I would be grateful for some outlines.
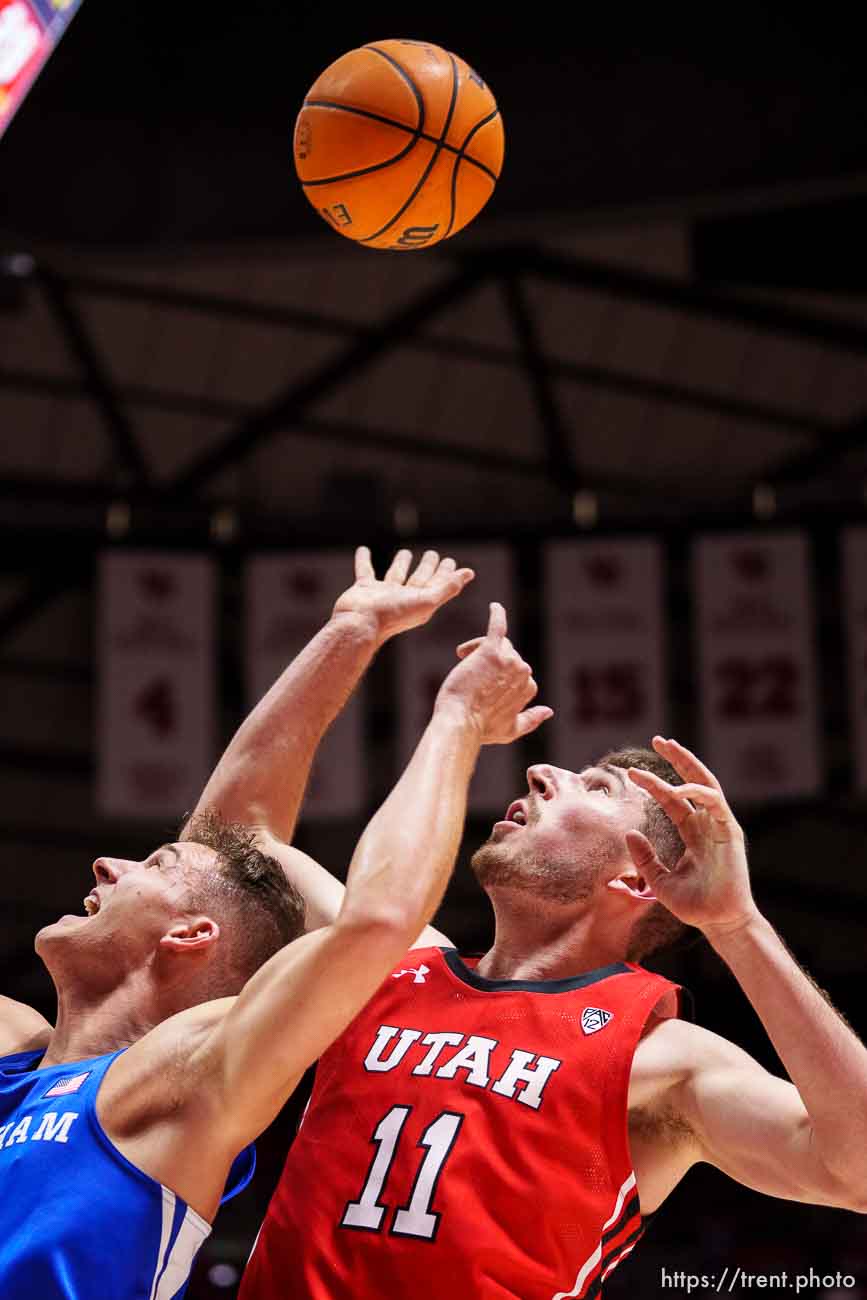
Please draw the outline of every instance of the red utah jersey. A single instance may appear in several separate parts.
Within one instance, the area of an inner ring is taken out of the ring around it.
[[[444,1300],[560,1300],[596,1297],[605,1277],[634,1246],[643,1229],[627,1137],[627,1091],[633,1054],[650,1013],[677,1014],[678,986],[631,963],[617,963],[571,979],[533,982],[482,979],[455,950],[432,948],[412,951],[319,1062],[311,1100],[268,1211],[241,1286],[240,1300]]]

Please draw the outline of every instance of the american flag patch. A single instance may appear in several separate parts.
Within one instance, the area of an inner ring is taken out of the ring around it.
[[[64,1077],[59,1080],[43,1094],[44,1098],[58,1097],[67,1095],[77,1092],[89,1076],[92,1071],[88,1071],[77,1075]]]

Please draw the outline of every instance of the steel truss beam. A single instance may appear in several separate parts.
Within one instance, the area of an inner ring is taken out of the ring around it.
[[[250,454],[260,443],[282,431],[312,432],[340,439],[368,438],[365,444],[406,454],[455,456],[457,448],[395,437],[384,431],[360,430],[350,423],[311,420],[307,412],[312,403],[395,347],[409,346],[496,364],[515,364],[513,351],[420,336],[435,315],[464,297],[486,279],[503,278],[518,339],[543,418],[548,448],[547,470],[562,485],[577,479],[552,384],[554,377],[696,407],[835,440],[837,447],[860,444],[861,426],[840,433],[767,406],[744,403],[676,385],[658,384],[625,374],[555,362],[544,357],[516,277],[525,275],[575,288],[818,342],[858,353],[867,351],[867,328],[717,291],[668,277],[562,257],[536,248],[514,248],[452,259],[458,270],[376,327],[357,327],[310,312],[258,307],[223,298],[114,284],[89,277],[64,277],[46,267],[39,270],[40,281],[85,376],[85,389],[97,402],[119,460],[135,489],[148,484],[149,470],[125,413],[126,394],[117,394],[69,296],[73,293],[133,298],[191,310],[215,312],[350,336],[340,353],[258,409],[220,413],[234,422],[217,445],[200,454],[161,493],[162,498],[176,501],[196,493],[220,471]],[[20,625],[70,582],[82,581],[81,572],[46,574],[0,614],[0,635]],[[139,388],[135,395],[140,402],[181,401],[179,396],[149,394]],[[485,454],[463,450],[463,463],[490,464]],[[532,467],[516,460],[507,468],[525,472]],[[794,463],[779,472],[798,476]],[[503,457],[496,457],[496,468],[505,468]]]
[[[822,436],[825,426],[770,404],[740,401],[686,384],[650,380],[616,368],[576,363],[545,356],[544,366],[551,378],[704,411],[807,436]],[[150,287],[93,277],[72,276],[68,284],[82,295],[121,301],[142,302],[174,310],[218,316],[339,337],[361,339],[368,336],[372,327],[349,322],[340,317],[308,310],[261,305],[234,298],[159,287]],[[397,341],[397,346],[408,351],[509,368],[521,363],[520,354],[514,350],[476,341],[417,334]],[[134,393],[148,390],[125,388],[122,395],[135,403]]]
[[[386,321],[362,339],[354,341],[304,379],[288,386],[274,399],[248,415],[227,432],[220,442],[187,465],[161,493],[169,501],[194,494],[225,467],[249,455],[256,446],[302,415],[311,403],[371,364],[401,338],[411,333],[475,289],[483,275],[477,268],[462,268],[390,316]],[[42,574],[33,580],[28,589],[0,610],[0,640],[12,633],[70,585],[86,582],[89,569],[80,564]],[[42,269],[41,281],[54,296],[56,309],[63,314],[80,355],[94,365],[86,371],[89,380],[111,404],[114,396],[95,353],[90,357],[88,336],[76,328],[74,313],[69,314],[65,286],[60,278]]]
[[[838,427],[830,438],[826,439],[823,444],[807,451],[782,459],[767,477],[767,482],[776,487],[793,486],[806,483],[832,471],[852,452],[867,449],[867,415],[862,415],[848,423]]]
[[[260,445],[287,425],[300,418],[314,401],[329,393],[374,362],[403,338],[414,333],[447,308],[464,298],[477,287],[483,277],[483,272],[471,265],[452,275],[395,312],[365,337],[351,343],[336,356],[325,362],[304,378],[289,385],[273,399],[243,419],[232,429],[228,430],[216,446],[204,452],[179,473],[167,490],[168,495],[175,496],[197,491],[221,471],[246,457]]]
[[[99,414],[124,478],[135,485],[146,485],[150,480],[149,466],[125,410],[120,401],[103,360],[87,329],[83,318],[72,299],[66,281],[52,269],[38,265],[34,274],[72,358],[81,367],[85,388]]]
[[[573,493],[580,487],[580,478],[567,428],[545,360],[536,324],[519,277],[511,274],[501,277],[501,285],[507,310],[511,318],[520,349],[523,364],[538,411],[551,480]]]
[[[757,301],[735,293],[712,289],[673,277],[564,257],[539,249],[528,249],[517,257],[522,273],[559,285],[598,292],[627,301],[642,301],[670,310],[751,328],[782,336],[795,337],[859,354],[867,352],[867,328],[850,321],[834,319],[764,301]],[[495,253],[482,258],[488,262],[490,275],[514,269],[512,257]]]

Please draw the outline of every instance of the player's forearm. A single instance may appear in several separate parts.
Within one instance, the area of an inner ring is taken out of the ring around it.
[[[431,918],[444,893],[459,848],[465,819],[468,788],[481,746],[479,731],[467,712],[451,707],[435,712],[406,770],[363,834],[351,861],[341,917],[344,921],[366,915],[384,916],[407,933],[408,944],[414,940],[422,925]]]
[[[345,613],[334,616],[291,663],[236,732],[204,790],[196,811],[212,809],[226,819],[265,826],[284,842],[291,839],[316,750],[326,730],[347,701],[380,646],[374,621],[361,615]]]
[[[707,937],[733,973],[758,1014],[810,1116],[816,1150],[825,1165],[851,1192],[855,1202],[867,1204],[867,1050],[794,960],[768,921],[757,912],[753,921],[731,933],[706,932]]]

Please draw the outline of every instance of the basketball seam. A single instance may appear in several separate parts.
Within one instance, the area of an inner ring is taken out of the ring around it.
[[[443,149],[466,161],[484,172],[496,183],[499,175],[481,161],[463,153],[469,138],[459,148],[426,132],[417,130],[394,119],[366,110],[348,106],[337,101],[318,100],[304,100],[302,108],[313,107],[331,109],[369,118],[411,134],[414,138],[405,151],[368,169],[315,181],[300,181],[302,186],[319,185],[353,176],[361,175],[380,167],[386,167],[401,158],[408,149],[419,139],[435,144],[441,144]],[[495,109],[481,124],[491,120],[498,115],[499,110]]]
[[[425,123],[425,106],[423,96],[405,70],[390,56],[373,45],[363,47],[383,57],[389,65],[393,67],[409,86],[417,104],[418,120],[412,138],[405,148],[389,159],[366,168],[320,179],[315,181],[301,182],[303,188],[325,185],[359,177],[393,164],[405,157],[415,146],[423,130]],[[349,110],[368,117],[377,118],[377,116],[364,110]],[[330,104],[326,101],[321,105],[342,109],[346,107],[339,104]],[[382,121],[389,122],[388,118],[378,118]],[[304,106],[308,106],[309,101],[305,100]]]
[[[451,185],[451,207],[449,224],[442,238],[448,238],[454,223],[456,203],[457,179],[461,161],[474,161],[464,153],[470,141],[477,131],[490,122],[499,115],[499,111],[496,107],[494,111],[476,123],[467,134],[454,161]],[[497,178],[487,168],[483,169],[493,178],[496,184]]]
[[[451,100],[441,135],[433,154],[414,190],[403,205],[383,227],[372,235],[360,241],[362,243],[371,241],[378,238],[390,228],[402,215],[408,208],[419,194],[430,174],[440,155],[444,141],[449,129],[457,101],[459,76],[456,62],[453,56],[448,52],[448,56],[452,69],[452,85]],[[388,59],[399,67],[395,60]]]
[[[408,84],[416,100],[419,112],[419,118],[416,129],[419,134],[423,131],[425,123],[425,104],[423,95],[405,68],[392,56],[374,45],[368,45],[364,48],[376,53],[390,64]]]
[[[392,157],[365,168],[347,173],[338,174],[316,180],[301,181],[302,188],[306,188],[325,185],[362,176],[389,166],[401,160],[414,148],[419,136],[416,133],[405,147]],[[342,105],[330,105],[323,103],[316,106],[341,109]],[[370,113],[365,116],[375,116]]]

